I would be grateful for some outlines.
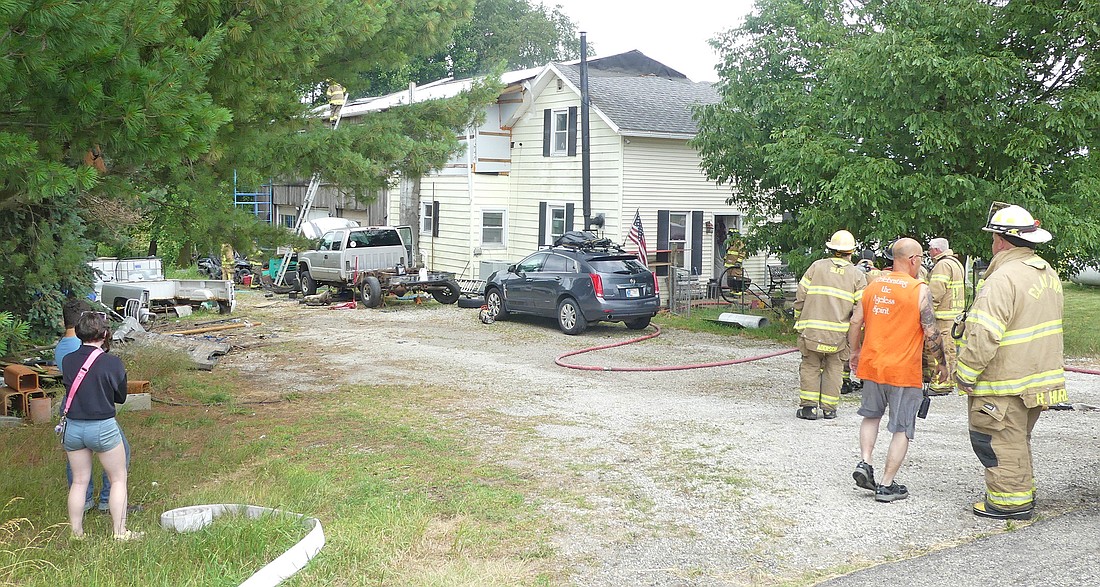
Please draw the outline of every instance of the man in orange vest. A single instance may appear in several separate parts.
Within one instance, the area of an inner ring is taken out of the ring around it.
[[[859,435],[862,460],[857,464],[853,477],[858,486],[875,492],[875,501],[889,502],[908,498],[907,488],[894,479],[905,457],[909,443],[914,435],[917,412],[923,400],[922,357],[925,350],[938,360],[936,364],[941,381],[947,376],[941,336],[937,327],[929,286],[917,278],[923,255],[920,244],[911,238],[901,238],[892,245],[893,269],[874,280],[864,289],[862,297],[853,314],[848,335],[851,368],[864,383],[861,406],[857,413],[863,417]],[[889,407],[888,430],[893,433],[886,457],[884,473],[880,483],[875,483],[872,456],[882,417]]]

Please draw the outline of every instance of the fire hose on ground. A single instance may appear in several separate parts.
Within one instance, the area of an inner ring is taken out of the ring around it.
[[[745,363],[798,352],[796,348],[791,348],[755,356],[714,362],[680,365],[669,365],[645,367],[623,367],[588,365],[581,365],[564,362],[565,358],[632,344],[658,337],[661,333],[660,327],[653,323],[655,332],[624,341],[591,347],[565,353],[555,358],[555,364],[565,368],[590,371],[621,372],[650,372],[669,371],[719,367]],[[1093,375],[1100,375],[1100,370],[1065,366],[1064,370],[1070,372]],[[1080,404],[1091,409],[1087,404]]]

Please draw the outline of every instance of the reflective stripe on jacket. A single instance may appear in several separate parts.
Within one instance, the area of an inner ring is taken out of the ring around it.
[[[962,313],[965,307],[964,270],[961,264],[950,249],[935,258],[934,264],[928,280],[933,300],[933,307],[935,311],[935,318],[941,320],[953,320],[958,315]]]
[[[1022,396],[1029,407],[1065,401],[1065,380],[1063,368],[1063,293],[1059,276],[1048,263],[1025,246],[1000,252],[993,258],[966,322],[966,342],[958,356],[956,372],[960,381],[976,385],[972,395]]]
[[[835,257],[816,261],[808,269],[798,284],[795,305],[796,320],[795,328],[805,339],[817,343],[822,352],[835,352],[845,347],[850,318],[866,284],[866,277],[863,271],[845,259]]]

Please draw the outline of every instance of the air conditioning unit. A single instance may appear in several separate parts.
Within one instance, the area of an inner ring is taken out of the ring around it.
[[[486,280],[494,271],[505,271],[512,263],[505,260],[483,260],[480,262],[479,275],[479,279]]]

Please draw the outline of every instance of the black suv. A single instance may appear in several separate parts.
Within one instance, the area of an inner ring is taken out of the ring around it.
[[[566,334],[573,335],[583,333],[588,325],[603,321],[624,323],[630,329],[643,330],[661,307],[656,276],[640,263],[636,255],[623,250],[607,239],[598,239],[589,233],[570,232],[560,237],[554,246],[537,251],[504,271],[496,271],[487,279],[484,292],[489,318],[504,319],[511,313],[522,313],[556,318],[560,329]]]

